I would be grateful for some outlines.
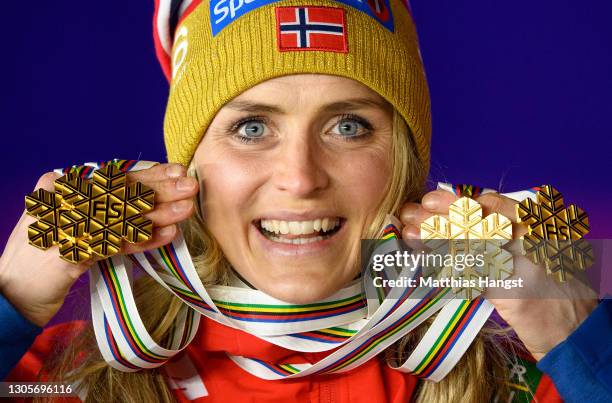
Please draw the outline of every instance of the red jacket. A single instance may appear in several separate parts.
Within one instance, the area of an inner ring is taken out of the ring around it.
[[[269,381],[260,379],[242,370],[227,357],[226,353],[282,362],[316,362],[329,353],[296,353],[263,341],[249,334],[226,327],[203,317],[198,332],[193,341],[185,350],[165,365],[169,384],[179,402],[197,401],[206,402],[298,402],[352,403],[365,402],[409,402],[419,379],[415,377],[390,369],[382,358],[371,360],[357,368],[345,373],[307,377],[290,380]],[[72,322],[48,328],[36,339],[35,343],[9,375],[6,381],[36,381],[43,362],[54,348],[59,348],[85,326],[85,322]],[[561,402],[551,381],[544,375],[538,375],[539,382],[535,396],[539,402]],[[43,372],[42,379],[49,380]]]

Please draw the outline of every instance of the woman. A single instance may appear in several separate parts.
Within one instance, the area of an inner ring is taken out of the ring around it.
[[[172,83],[164,130],[169,163],[130,174],[130,180],[142,182],[156,190],[156,209],[147,215],[157,227],[152,241],[137,246],[125,245],[124,254],[155,248],[174,240],[179,223],[188,220],[183,229],[199,275],[206,284],[224,284],[237,279],[275,298],[297,304],[312,303],[327,298],[349,283],[358,273],[359,240],[378,236],[387,213],[402,215],[405,239],[418,237],[418,224],[433,214],[446,214],[455,196],[438,190],[422,197],[429,158],[429,101],[412,18],[403,2],[320,1],[304,3],[295,0],[255,3],[223,2],[191,2],[180,19],[172,13],[167,24],[160,10],[156,16],[158,54]],[[372,360],[348,372],[288,381],[266,381],[242,371],[224,353],[278,359],[294,354],[309,362],[319,360],[325,353],[298,354],[205,319],[186,353],[158,369],[130,373],[114,370],[100,357],[90,325],[74,324],[48,330],[13,371],[9,379],[35,379],[41,369],[44,379],[66,379],[81,385],[91,400],[188,400],[203,397],[213,400],[384,401],[486,401],[509,398],[507,368],[497,341],[484,330],[456,367],[440,383],[418,382],[416,377],[391,370],[381,360]],[[0,291],[26,320],[43,327],[59,308],[72,283],[89,267],[85,264],[74,266],[61,262],[53,251],[38,251],[26,245],[26,227],[32,220],[24,216],[9,240],[0,265]],[[591,371],[567,362],[569,352],[562,342],[590,315],[587,325],[606,313],[594,300],[562,301],[553,306],[543,301],[529,302],[498,300],[495,306],[537,361],[556,347],[565,356],[548,358],[550,375],[564,377],[570,367],[575,371]],[[136,296],[143,319],[156,340],[166,341],[182,303],[147,277],[136,281]],[[569,400],[592,393],[605,397],[607,387],[586,372],[573,374],[584,386],[561,390],[562,397]],[[514,217],[515,202],[498,195],[487,195],[477,199],[487,211]],[[388,353],[390,359],[404,356],[427,326],[409,334]],[[52,355],[50,341],[70,344],[65,352]],[[52,190],[53,175],[45,175],[37,186]],[[197,374],[186,381],[178,381],[181,370]],[[546,398],[558,398],[551,387]]]

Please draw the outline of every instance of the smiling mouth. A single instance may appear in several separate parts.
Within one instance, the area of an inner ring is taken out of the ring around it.
[[[322,217],[314,220],[300,221],[290,221],[267,219],[256,220],[255,225],[262,235],[274,242],[289,244],[306,244],[321,241],[330,238],[339,231],[344,224],[346,220],[340,217]]]

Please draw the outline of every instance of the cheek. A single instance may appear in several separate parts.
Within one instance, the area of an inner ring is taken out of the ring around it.
[[[341,163],[337,165],[338,169],[335,177],[347,199],[352,201],[353,207],[368,214],[374,211],[383,199],[386,186],[390,176],[390,163],[386,153],[374,151],[369,152],[357,153],[359,155],[352,155],[342,159]]]
[[[221,228],[225,232],[229,232],[224,224],[230,222],[237,226],[240,218],[240,213],[247,211],[252,202],[253,198],[261,184],[265,179],[265,166],[257,159],[251,159],[237,156],[229,152],[218,153],[211,147],[207,152],[205,157],[197,160],[197,169],[201,184],[200,198],[204,217],[213,232]]]

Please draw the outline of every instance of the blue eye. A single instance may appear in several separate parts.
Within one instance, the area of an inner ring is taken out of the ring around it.
[[[253,117],[248,117],[235,122],[232,126],[227,129],[227,132],[242,143],[255,143],[263,140],[264,136],[266,136],[267,127],[266,122],[263,118]]]
[[[357,122],[349,120],[342,120],[338,125],[338,133],[344,136],[349,136],[347,137],[358,135],[361,125]]]
[[[252,121],[245,122],[240,125],[238,129],[238,132],[241,137],[250,138],[258,138],[264,135],[265,129],[265,125],[262,121],[250,120]]]
[[[336,124],[332,130],[333,133],[341,137],[348,139],[359,137],[369,134],[373,127],[366,121],[360,118],[352,116],[348,117],[344,116]]]

